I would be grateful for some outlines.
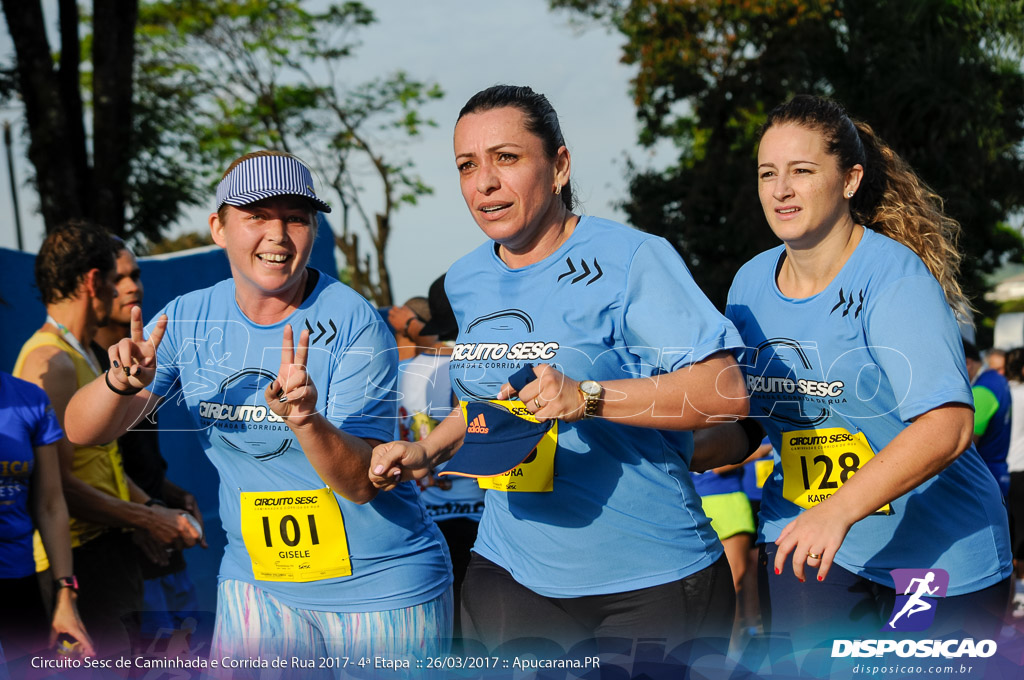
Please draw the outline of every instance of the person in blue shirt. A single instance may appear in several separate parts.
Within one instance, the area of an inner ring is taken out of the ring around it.
[[[111,370],[77,392],[68,409],[68,435],[76,441],[106,441],[120,434],[155,405],[156,395],[183,401],[197,425],[197,436],[220,475],[219,512],[229,541],[221,565],[212,656],[239,659],[295,656],[308,662],[327,657],[372,658],[375,654],[402,663],[445,654],[451,634],[451,568],[443,537],[427,516],[413,483],[381,495],[366,477],[373,445],[392,439],[396,415],[396,347],[384,321],[366,299],[321,271],[306,267],[317,231],[317,212],[331,209],[314,194],[311,171],[288,153],[261,150],[239,158],[226,171],[217,191],[217,210],[209,218],[212,239],[226,251],[233,278],[169,302],[145,337],[139,308],[132,309],[131,336],[110,347]],[[285,673],[298,678],[340,672],[292,667]],[[309,328],[332,329],[311,339]],[[295,342],[292,328],[304,328]]]
[[[75,598],[77,582],[72,575],[72,558],[68,511],[63,495],[56,443],[64,436],[47,394],[38,386],[0,371],[0,523],[0,641],[11,658],[41,653],[47,646],[47,616],[33,555],[33,534],[37,529],[49,557],[52,573],[66,575],[76,588],[59,587],[54,594],[48,644],[51,648],[60,633],[78,640],[82,654],[95,655],[91,640],[80,619]]]
[[[528,87],[496,86],[475,94],[461,110],[454,132],[455,163],[467,208],[489,240],[450,267],[445,286],[460,329],[449,367],[452,385],[460,402],[513,400],[539,421],[557,421],[530,461],[503,477],[480,480],[489,491],[462,593],[464,634],[492,649],[516,639],[547,637],[563,646],[594,637],[688,639],[701,635],[729,636],[735,596],[721,545],[702,510],[689,475],[694,429],[708,427],[716,414],[746,415],[747,402],[740,372],[731,352],[741,340],[700,291],[674,249],[664,240],[600,218],[573,213],[569,155],[552,104]],[[460,408],[419,442],[395,442],[375,448],[370,476],[381,489],[425,475],[459,448],[468,428]],[[506,381],[529,362],[536,378],[517,393]]]
[[[756,157],[760,200],[769,225],[783,243],[745,263],[734,279],[725,313],[735,323],[749,349],[744,361],[753,417],[761,418],[775,451],[775,468],[764,486],[758,540],[765,549],[761,564],[768,587],[762,609],[767,628],[814,644],[827,637],[875,637],[893,615],[894,569],[946,570],[950,581],[929,636],[964,628],[977,639],[996,636],[1008,597],[1011,569],[1006,517],[999,491],[972,443],[972,399],[954,309],[966,314],[970,308],[956,281],[958,224],[941,212],[940,201],[866,124],[852,121],[838,103],[801,95],[769,112]]]
[[[1010,480],[1007,458],[1009,452],[1012,426],[1012,397],[1009,383],[1000,371],[991,367],[986,368],[975,345],[964,339],[964,347],[968,376],[971,382],[974,401],[974,442],[978,452],[995,479],[1004,498],[1008,497]]]

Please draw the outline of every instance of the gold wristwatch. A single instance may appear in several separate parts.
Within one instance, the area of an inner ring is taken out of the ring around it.
[[[579,383],[579,390],[584,399],[585,404],[584,417],[587,418],[596,416],[598,405],[603,392],[602,386],[598,383],[592,380],[585,380]]]

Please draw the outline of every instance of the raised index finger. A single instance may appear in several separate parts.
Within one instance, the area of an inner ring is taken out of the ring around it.
[[[138,344],[144,342],[142,315],[141,308],[136,305],[131,309],[130,316],[130,334],[132,341]]]
[[[293,335],[291,325],[287,324],[284,329],[283,335],[281,363],[282,367],[289,365],[293,362],[294,355],[293,340]]]

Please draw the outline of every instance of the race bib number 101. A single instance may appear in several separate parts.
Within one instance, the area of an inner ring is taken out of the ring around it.
[[[844,428],[830,428],[826,429],[783,432],[781,458],[783,473],[783,497],[803,508],[810,508],[825,500],[838,490],[848,479],[875,455],[863,433],[852,434]],[[891,514],[891,506],[887,503],[874,514]]]
[[[351,575],[352,571],[343,520],[337,500],[328,487],[315,490],[277,492],[241,492],[241,526],[243,539],[252,563],[254,578],[266,581],[306,582]]]

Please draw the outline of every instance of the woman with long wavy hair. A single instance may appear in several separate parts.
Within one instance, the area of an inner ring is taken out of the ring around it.
[[[960,226],[943,212],[941,200],[867,124],[851,120],[840,104],[820,97],[798,96],[770,111],[762,132],[757,159],[759,196],[770,227],[784,244],[754,258],[738,271],[729,296],[727,315],[738,327],[751,355],[745,361],[752,416],[761,419],[777,452],[774,470],[764,488],[759,534],[766,625],[772,630],[819,640],[825,630],[832,636],[905,629],[920,622],[894,605],[895,595],[914,595],[928,572],[929,594],[947,596],[936,613],[945,628],[994,637],[1008,596],[1010,561],[1006,515],[995,483],[972,444],[973,406],[956,316],[971,309],[956,280],[960,256],[955,245]],[[896,569],[921,571],[913,591],[907,576]]]

